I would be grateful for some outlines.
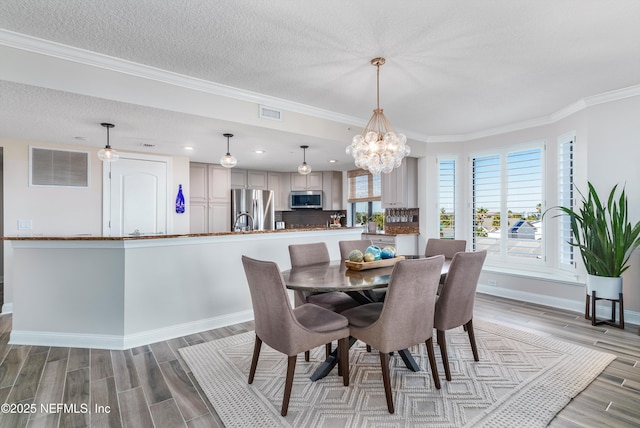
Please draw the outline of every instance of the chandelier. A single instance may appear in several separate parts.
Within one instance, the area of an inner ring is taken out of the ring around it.
[[[396,133],[380,107],[379,84],[380,66],[385,64],[385,59],[380,56],[371,60],[371,64],[377,67],[377,107],[361,134],[354,136],[351,145],[347,146],[346,153],[353,157],[356,167],[366,169],[373,174],[389,173],[395,168],[400,167],[404,157],[410,155],[410,148],[406,143],[406,135]]]
[[[113,128],[115,125],[108,123],[101,123],[101,125],[107,129],[107,141],[106,146],[102,149],[98,151],[98,156],[101,161],[106,162],[114,162],[118,160],[120,156],[118,152],[113,149],[110,145],[109,138],[109,129]]]

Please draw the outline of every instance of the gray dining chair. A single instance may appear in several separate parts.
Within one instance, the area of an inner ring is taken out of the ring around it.
[[[445,267],[449,266],[454,255],[458,252],[464,252],[466,249],[466,240],[443,239],[433,238],[429,238],[425,248],[425,256],[429,257],[437,255],[444,255],[445,259]],[[442,274],[440,280],[441,287],[446,277],[446,274]],[[439,287],[438,294],[441,292]]]
[[[339,241],[339,247],[341,256],[341,260],[348,260],[350,252],[356,249],[360,250],[363,254],[368,247],[372,245],[372,241],[369,239],[363,239],[359,240],[351,240]]]
[[[311,303],[332,311],[339,313],[347,309],[358,306],[358,302],[346,294],[338,291],[313,294],[307,294],[299,290],[294,291],[294,305],[297,307],[307,303]],[[319,243],[299,244],[293,244],[288,247],[290,256],[291,266],[292,268],[308,266],[310,265],[330,262],[330,255],[326,243],[320,241]],[[332,351],[330,342],[325,344],[325,354],[328,356]],[[309,362],[310,356],[308,350],[305,354],[305,360]]]
[[[338,339],[338,358],[339,372],[342,376],[344,385],[349,386],[348,342],[349,338],[348,320],[344,316],[313,304],[304,304],[294,309],[290,306],[284,281],[276,263],[258,260],[243,256],[242,261],[250,291],[253,309],[256,335],[253,356],[248,381],[249,385],[253,383],[262,343],[288,356],[288,361],[281,415],[286,416],[288,409],[296,363],[297,354]]]
[[[464,252],[466,249],[466,240],[443,239],[429,238],[427,242],[425,249],[425,256],[428,257],[436,255],[444,255],[445,259],[452,259],[455,253],[460,252]]]
[[[349,321],[351,335],[379,351],[384,388],[389,413],[394,413],[394,406],[391,388],[389,361],[389,354],[425,342],[434,384],[440,390],[440,383],[434,353],[433,340],[434,314],[437,288],[444,259],[442,255],[429,258],[402,260],[394,265],[385,301],[367,304],[341,312]]]
[[[437,331],[437,341],[440,348],[446,378],[449,382],[451,378],[446,342],[445,331],[461,326],[467,331],[475,361],[479,361],[472,320],[477,284],[487,252],[483,250],[475,252],[459,252],[454,255],[450,265],[449,270],[435,305],[435,311],[434,326]]]
[[[344,293],[338,292],[331,292],[306,295],[303,291],[297,291],[293,294],[296,306],[306,303],[312,303],[339,313],[345,310],[358,305],[356,301]],[[325,242],[320,243],[300,244],[290,245],[288,246],[292,268],[307,266],[315,264],[326,263],[330,263],[330,255]]]

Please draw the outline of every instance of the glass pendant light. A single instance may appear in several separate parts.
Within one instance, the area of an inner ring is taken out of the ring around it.
[[[371,64],[377,68],[377,105],[371,118],[361,133],[353,137],[351,145],[347,146],[346,153],[352,156],[356,167],[369,170],[372,174],[388,173],[401,165],[403,158],[410,154],[410,147],[406,144],[407,138],[403,133],[396,133],[380,107],[380,95],[379,86],[380,66],[386,63],[384,58],[379,57],[371,60]]]
[[[225,156],[224,156],[220,159],[220,163],[223,167],[228,168],[232,168],[237,165],[237,160],[235,157],[230,154],[229,147],[229,138],[234,136],[232,135],[234,134],[226,133],[222,135],[227,138],[227,151]]]
[[[307,145],[303,145],[299,146],[303,149],[303,163],[298,166],[298,172],[303,175],[305,175],[309,174],[312,170],[311,166],[306,163],[306,149],[310,147]]]
[[[113,162],[118,160],[120,156],[118,152],[111,148],[109,141],[109,129],[114,127],[115,125],[108,123],[101,123],[101,125],[107,129],[107,142],[106,146],[102,149],[98,151],[98,156],[101,161],[106,162]]]

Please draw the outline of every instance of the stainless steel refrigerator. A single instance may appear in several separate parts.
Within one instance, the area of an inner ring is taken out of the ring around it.
[[[275,229],[275,216],[273,191],[256,189],[231,189],[231,231],[264,230],[271,230]]]

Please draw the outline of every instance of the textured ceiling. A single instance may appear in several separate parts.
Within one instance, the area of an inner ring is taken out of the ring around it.
[[[450,1],[414,1],[392,2],[380,0],[298,2],[279,0],[214,1],[120,0],[3,0],[0,4],[0,28],[14,32],[279,99],[366,121],[375,106],[375,68],[368,64],[374,56],[384,56],[388,61],[381,69],[381,104],[395,128],[421,141],[431,137],[468,135],[550,115],[586,97],[640,84],[640,2],[634,0]],[[0,83],[3,123],[0,135],[61,142],[73,135],[96,140],[103,130],[87,128],[107,119],[117,121],[111,141],[154,142],[156,152],[173,153],[190,141],[203,149],[193,159],[215,163],[226,143],[219,133],[236,132],[239,147],[234,154],[249,167],[254,166],[245,149],[262,143],[269,154],[279,153],[275,164],[300,157],[299,144],[320,146],[325,153],[314,153],[319,159],[340,158],[340,169],[350,168],[342,150],[350,140],[330,142],[216,119],[167,108],[149,108],[149,104],[94,98],[72,88],[83,76],[69,76],[69,86],[65,91],[46,89],[46,69],[26,82],[7,77]],[[211,141],[215,140],[215,152],[203,150]],[[56,134],[55,126],[63,126],[69,134]],[[282,164],[273,169],[296,169]]]

